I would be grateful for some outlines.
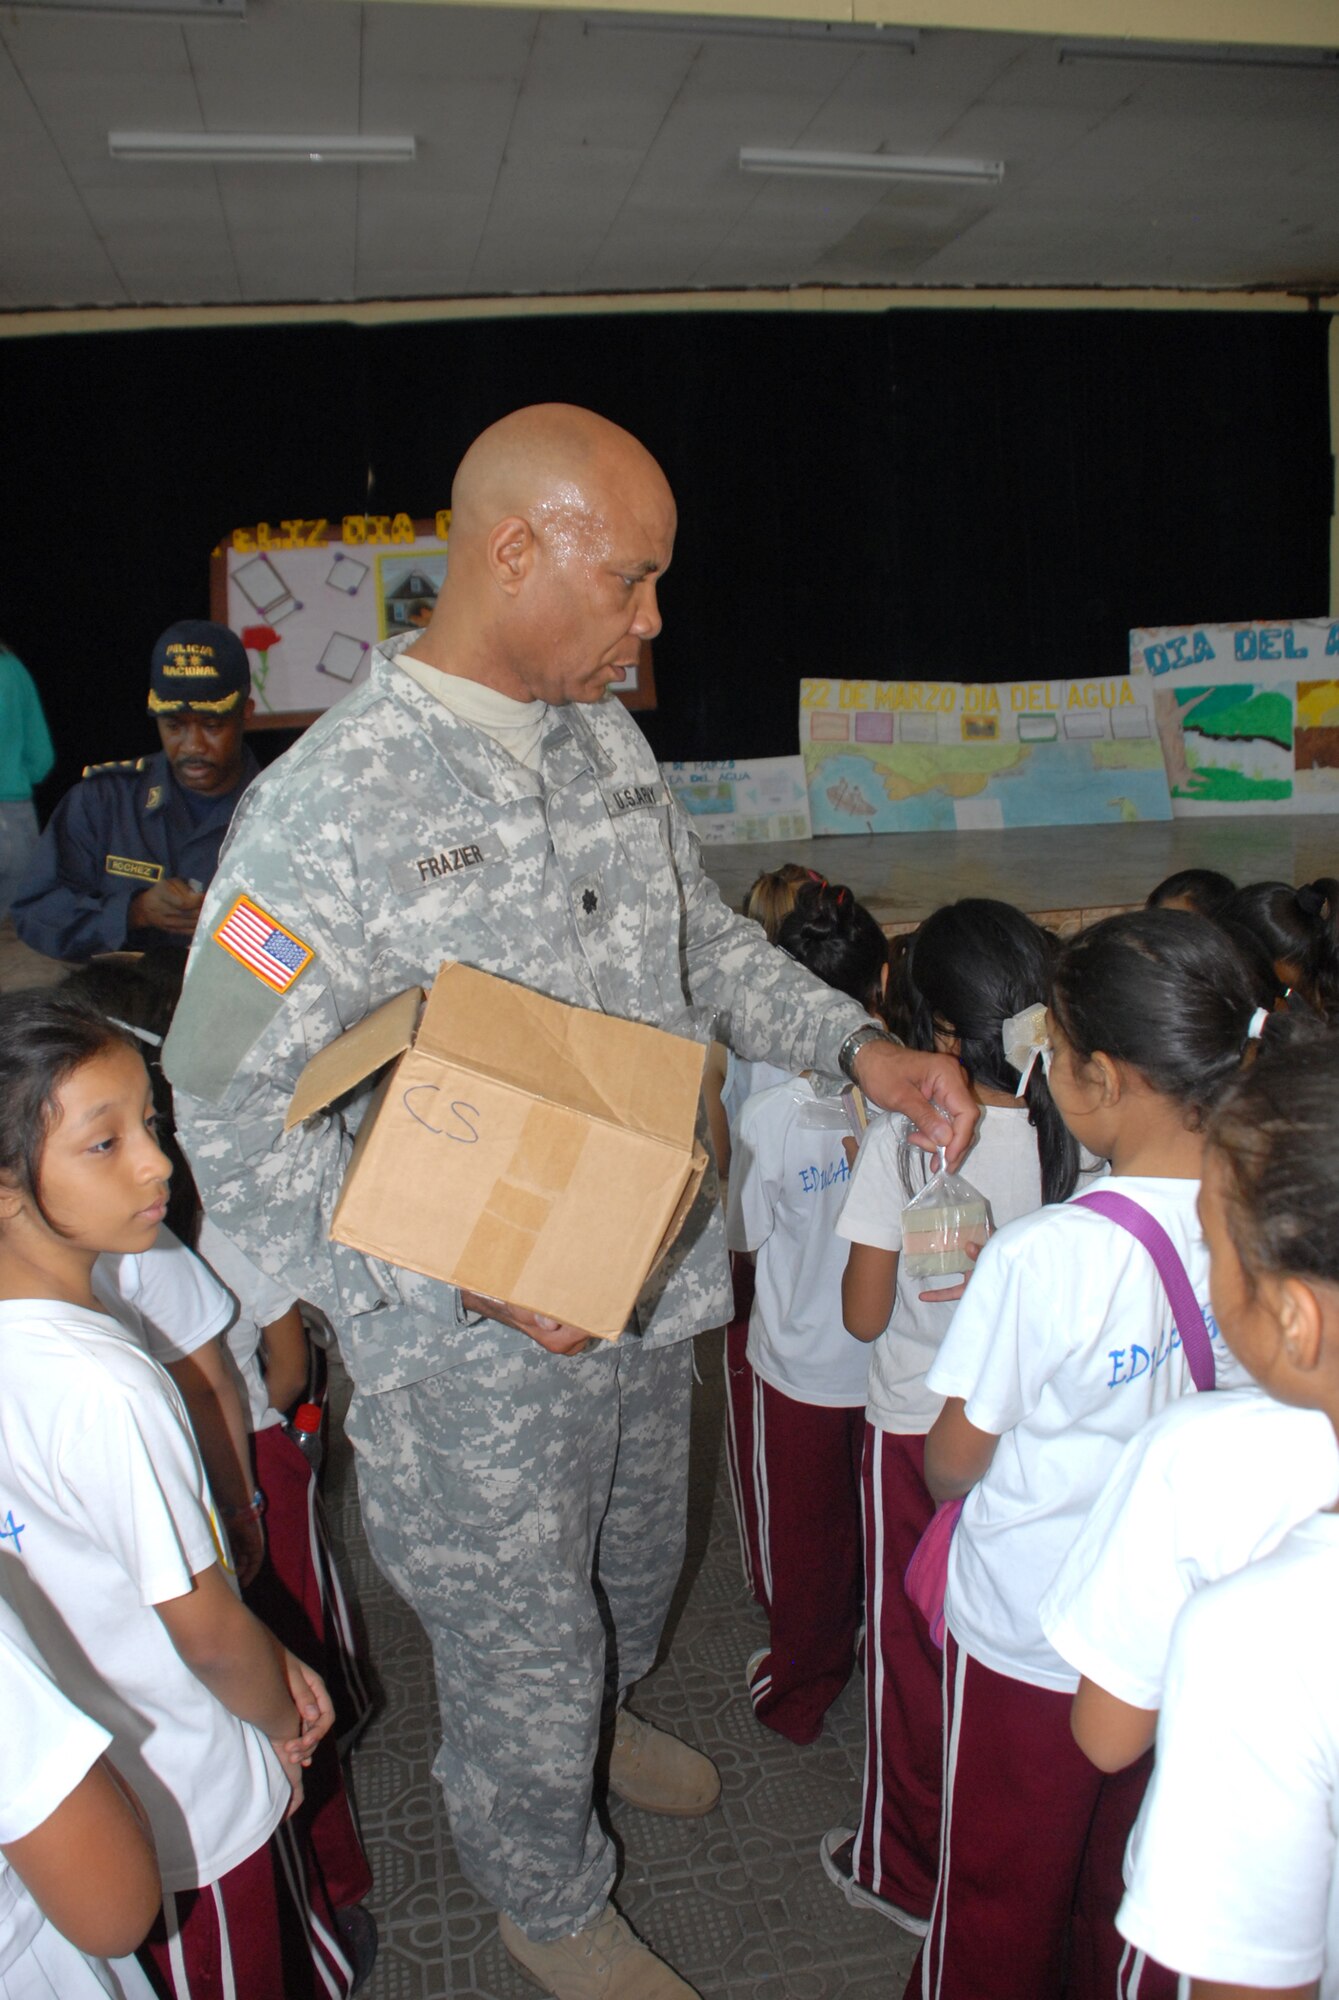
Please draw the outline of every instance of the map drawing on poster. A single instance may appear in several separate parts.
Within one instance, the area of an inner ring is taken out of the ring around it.
[[[1151,689],[1176,817],[1238,816],[1339,811],[1339,620],[1304,620],[1138,629],[1130,633],[1131,677]]]
[[[663,763],[660,769],[667,785],[690,818],[699,840],[708,845],[811,838],[812,831],[803,759],[798,756],[786,758]]]
[[[1149,687],[1130,676],[988,683],[806,679],[801,684],[800,734],[814,835],[1001,828],[1169,819],[1171,805]]]

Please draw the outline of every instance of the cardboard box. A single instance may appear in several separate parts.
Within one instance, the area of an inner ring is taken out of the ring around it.
[[[384,1004],[307,1062],[295,1088],[284,1125],[289,1130],[390,1064],[359,1129],[331,1226],[333,1239],[394,1264],[613,1337],[624,1327],[646,1278],[675,1237],[699,1188],[707,1160],[694,1131],[706,1049],[664,1031],[560,1003],[462,964],[446,964],[427,998],[415,987]]]

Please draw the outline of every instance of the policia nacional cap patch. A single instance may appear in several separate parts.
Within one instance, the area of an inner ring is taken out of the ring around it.
[[[219,1101],[247,1053],[278,1012],[284,1000],[316,958],[312,948],[247,894],[239,894],[206,940],[175,1015],[163,1056],[171,1080],[206,1101]]]

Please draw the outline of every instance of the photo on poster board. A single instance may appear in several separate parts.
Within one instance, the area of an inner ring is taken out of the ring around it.
[[[348,596],[356,596],[369,573],[369,565],[347,555],[341,551],[336,551],[325,580],[328,586]]]
[[[1130,633],[1131,677],[1151,688],[1175,816],[1182,818],[1339,812],[1339,620],[1302,619],[1136,629]]]
[[[377,580],[378,637],[384,639],[397,637],[416,629],[423,629],[429,622],[446,575],[447,559],[445,554],[408,557],[398,553],[378,555],[376,564]]]
[[[252,611],[271,622],[280,621],[303,608],[269,556],[255,556],[242,561],[231,572],[232,585]]]
[[[1127,676],[1062,680],[983,683],[807,679],[801,683],[800,733],[814,835],[963,830],[1169,819],[1171,807],[1150,689]]]
[[[699,839],[707,845],[810,839],[812,831],[803,758],[797,756],[785,758],[662,763],[661,770],[667,786],[687,814]]]

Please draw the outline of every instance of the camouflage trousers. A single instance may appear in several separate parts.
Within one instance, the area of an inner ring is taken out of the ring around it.
[[[604,1907],[615,1873],[615,1852],[592,1809],[592,1781],[608,1673],[621,1692],[650,1669],[683,1559],[692,1341],[646,1352],[636,1339],[558,1358],[517,1334],[504,1353],[383,1394],[356,1397],[349,1416],[364,1524],[377,1565],[418,1614],[432,1643],[443,1736],[433,1771],[443,1785],[460,1866],[468,1879],[529,1936],[545,1942],[584,1927]],[[596,1571],[613,1631],[607,1634],[595,1588]]]

